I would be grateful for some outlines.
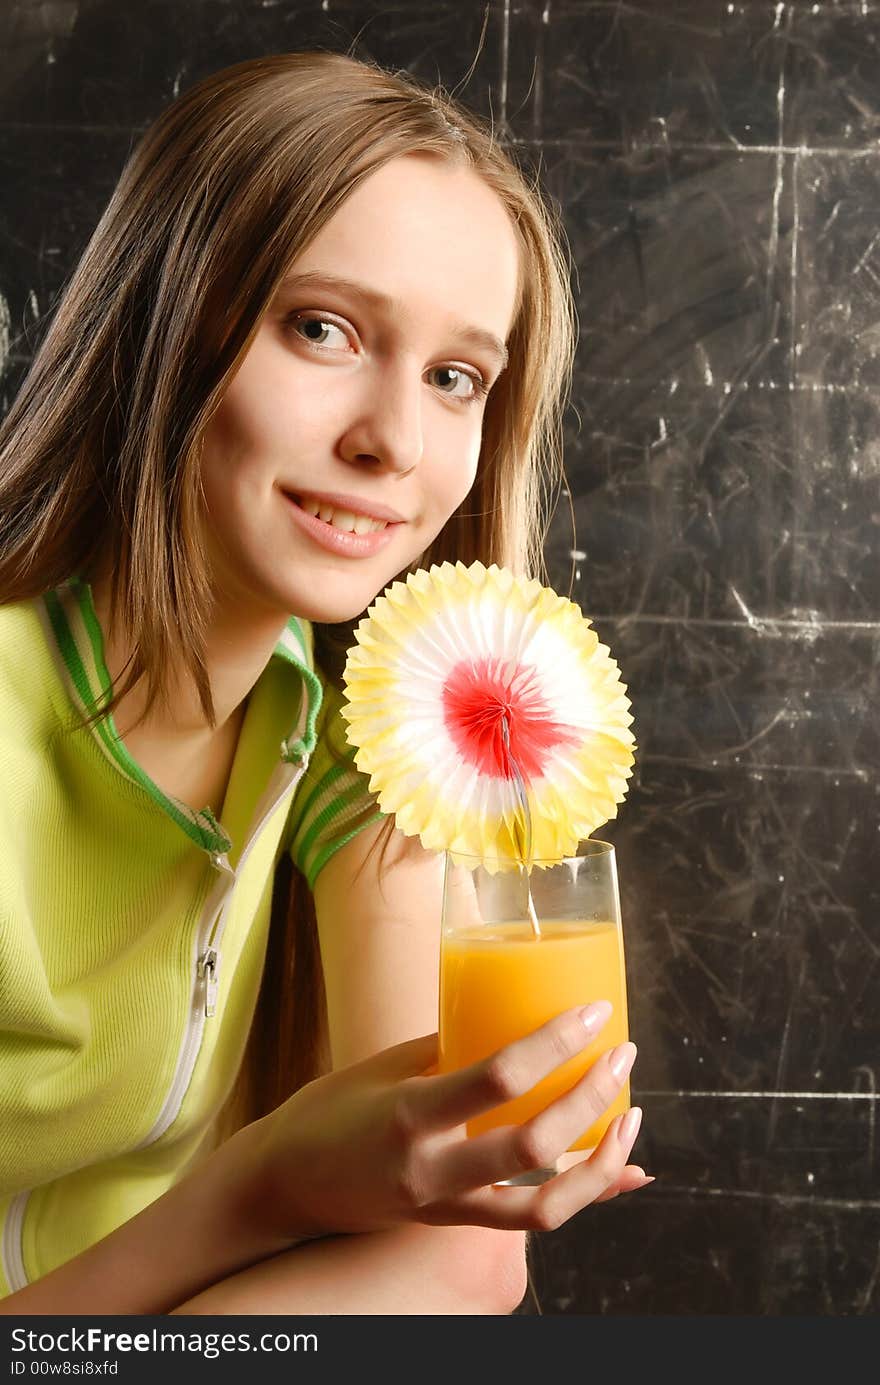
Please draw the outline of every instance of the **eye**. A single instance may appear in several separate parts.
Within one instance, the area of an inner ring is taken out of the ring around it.
[[[311,345],[320,348],[327,346],[326,336],[327,332],[336,332],[346,345],[348,339],[346,333],[339,325],[318,315],[300,314],[294,314],[288,320],[288,324],[294,332]],[[302,333],[299,329],[305,329]]]
[[[434,368],[435,373],[443,376],[451,377],[452,390],[441,387],[441,393],[449,394],[453,398],[463,403],[473,403],[485,397],[488,392],[488,388],[480,376],[454,366],[443,366]],[[471,388],[462,394],[454,394],[454,387],[463,383]]]

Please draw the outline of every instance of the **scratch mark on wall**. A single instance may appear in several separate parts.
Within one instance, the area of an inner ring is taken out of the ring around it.
[[[4,294],[0,291],[0,377],[4,373],[10,353],[11,327],[11,315],[8,302]]]

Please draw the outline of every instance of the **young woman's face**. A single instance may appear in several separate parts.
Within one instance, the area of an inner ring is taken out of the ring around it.
[[[361,613],[387,584],[423,552],[466,496],[476,475],[485,402],[481,388],[491,389],[504,364],[500,354],[514,316],[519,262],[516,236],[501,201],[475,174],[426,157],[406,155],[383,166],[360,185],[291,267],[206,433],[203,466],[211,563],[218,600],[255,611],[334,624]]]

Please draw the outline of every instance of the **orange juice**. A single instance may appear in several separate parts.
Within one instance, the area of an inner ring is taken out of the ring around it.
[[[541,921],[541,936],[536,938],[528,922],[479,925],[443,935],[441,946],[440,995],[440,1072],[452,1071],[477,1061],[540,1026],[564,1009],[604,998],[613,1004],[613,1013],[594,1041],[519,1097],[467,1122],[470,1136],[507,1124],[522,1124],[573,1086],[602,1053],[628,1039],[624,957],[620,930],[613,922]],[[628,1080],[609,1109],[569,1147],[570,1151],[594,1147],[613,1118],[630,1107]]]

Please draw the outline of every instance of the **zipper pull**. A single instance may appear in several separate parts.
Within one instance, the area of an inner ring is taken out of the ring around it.
[[[215,851],[210,853],[210,861],[215,870],[231,875],[235,874],[228,860],[228,854],[224,852]]]
[[[220,953],[218,949],[209,947],[198,960],[197,971],[199,978],[205,980],[205,1017],[214,1017],[219,983]]]

